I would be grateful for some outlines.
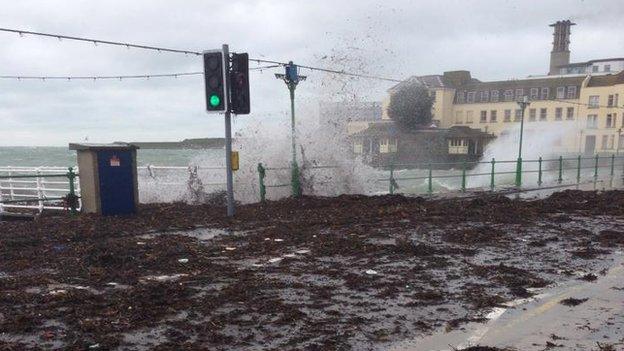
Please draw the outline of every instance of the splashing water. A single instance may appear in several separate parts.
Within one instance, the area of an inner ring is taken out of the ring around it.
[[[532,183],[537,183],[538,158],[542,156],[544,169],[543,182],[555,181],[557,173],[552,171],[554,164],[552,160],[566,153],[565,142],[578,137],[579,130],[575,124],[570,122],[557,121],[555,122],[533,122],[525,123],[523,135],[523,145],[522,149],[523,169],[523,182],[527,184]],[[489,174],[491,170],[491,160],[496,159],[495,172],[504,174],[496,175],[496,184],[501,185],[505,184],[510,185],[514,183],[520,135],[520,124],[515,124],[507,129],[486,147],[481,162],[468,174]],[[470,177],[470,187],[487,187],[490,183],[490,175]],[[568,148],[567,153],[571,153]]]

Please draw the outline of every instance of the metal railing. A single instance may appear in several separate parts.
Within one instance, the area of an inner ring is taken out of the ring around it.
[[[465,193],[468,189],[481,189],[485,188],[493,191],[497,188],[504,187],[522,188],[523,182],[525,186],[532,184],[541,187],[546,183],[545,177],[550,176],[552,182],[560,185],[565,183],[569,185],[580,184],[584,175],[595,182],[601,176],[609,176],[614,178],[616,167],[624,167],[624,156],[603,156],[583,157],[579,155],[575,157],[566,157],[529,159],[503,160],[477,161],[471,162],[390,164],[382,168],[388,172],[387,176],[374,179],[379,183],[388,183],[387,193],[395,194],[402,184],[407,182],[422,181],[427,188],[422,191],[414,191],[415,194],[422,193],[433,194],[435,192],[434,180],[447,180],[455,182],[451,188]],[[292,186],[290,182],[266,184],[267,171],[277,171],[291,169],[287,167],[265,167],[262,163],[258,164],[260,200],[265,202],[267,189]],[[418,169],[425,175],[397,175],[398,170]],[[479,186],[470,183],[474,178],[482,178]],[[336,168],[336,166],[321,166],[316,168]],[[527,175],[534,175],[536,179],[528,179]]]
[[[11,208],[28,209],[36,210],[40,212],[44,210],[68,210],[59,199],[70,193],[70,186],[65,174],[68,169],[64,167],[40,167],[0,166],[0,211]],[[203,179],[202,186],[211,190],[218,189],[225,186],[224,178],[220,171],[224,171],[226,167],[184,166],[166,166],[149,165],[137,167],[139,179],[139,190],[145,197],[146,202],[177,201],[181,198],[171,198],[170,194],[184,194],[189,186],[188,179],[201,173]],[[80,195],[79,182],[74,181],[74,193],[79,199]],[[78,167],[71,167],[77,178]],[[18,175],[26,175],[29,177],[18,177]]]
[[[77,211],[80,207],[79,192],[79,187],[76,181],[78,175],[73,167],[66,168],[58,167],[0,167],[0,213],[9,208],[32,209],[41,212],[45,209]]]

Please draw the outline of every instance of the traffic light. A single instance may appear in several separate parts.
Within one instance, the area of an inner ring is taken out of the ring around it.
[[[232,66],[230,76],[230,83],[231,87],[230,91],[231,103],[231,112],[235,114],[250,114],[249,71],[249,61],[247,52],[239,54],[235,53],[232,56]]]
[[[225,92],[225,81],[224,83],[226,65],[224,65],[223,55],[223,51],[209,51],[203,53],[204,65],[205,91],[206,93],[206,105],[207,111],[225,111],[227,108],[227,104]]]

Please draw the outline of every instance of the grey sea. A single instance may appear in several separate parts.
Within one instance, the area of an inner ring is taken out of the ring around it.
[[[63,167],[74,166],[76,163],[76,155],[74,151],[70,151],[67,147],[0,147],[0,167],[7,166],[35,167],[44,166],[59,166]],[[219,149],[140,149],[137,154],[137,162],[139,166],[155,165],[158,166],[187,166],[191,164],[204,164],[219,165],[223,164],[224,150]]]

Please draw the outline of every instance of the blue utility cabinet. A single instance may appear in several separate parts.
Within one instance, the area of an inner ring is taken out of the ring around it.
[[[105,216],[116,215],[131,215],[136,213],[138,204],[138,185],[137,181],[136,146],[123,143],[115,143],[113,144],[70,144],[70,150],[76,150],[78,159],[79,175],[81,191],[82,210],[86,213],[97,213]]]

